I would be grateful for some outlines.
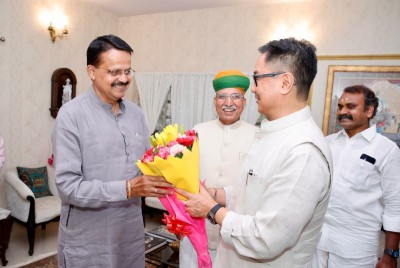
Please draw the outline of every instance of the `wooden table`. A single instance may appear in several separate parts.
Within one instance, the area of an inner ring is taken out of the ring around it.
[[[170,268],[179,268],[179,252],[174,252],[167,244],[151,252],[146,254],[146,262],[151,265],[155,267]]]

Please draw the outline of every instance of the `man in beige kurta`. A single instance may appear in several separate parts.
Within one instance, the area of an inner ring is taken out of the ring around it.
[[[246,103],[244,95],[249,86],[249,78],[244,74],[235,70],[229,70],[218,73],[214,79],[213,83],[216,94],[214,101],[215,106],[219,119],[199,124],[194,127],[198,133],[200,143],[200,177],[202,180],[206,179],[206,185],[210,190],[210,194],[215,195],[215,188],[225,187],[233,184],[235,179],[238,175],[239,168],[254,138],[258,128],[240,119],[240,116]],[[184,238],[181,243],[180,250],[180,267],[197,267],[197,255],[188,239]],[[206,222],[209,249],[212,260],[214,259],[218,242],[220,226]]]

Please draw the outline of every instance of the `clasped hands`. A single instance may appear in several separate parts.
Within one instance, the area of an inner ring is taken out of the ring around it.
[[[200,185],[200,190],[198,194],[193,194],[182,189],[177,188],[172,184],[166,181],[165,177],[157,176],[151,176],[143,175],[127,180],[127,189],[128,193],[130,192],[129,197],[164,197],[167,195],[171,195],[175,192],[187,198],[187,200],[182,202],[186,205],[186,211],[193,217],[200,217],[205,218],[212,207],[216,205],[217,203],[213,198],[208,191],[204,186]]]
[[[208,213],[217,203],[210,194],[207,189],[202,185],[200,185],[200,189],[199,193],[195,194],[193,194],[182,189],[177,188],[175,189],[176,193],[177,193],[187,198],[187,200],[183,201],[186,207],[186,211],[193,217],[199,217],[206,218]]]
[[[175,186],[171,183],[167,182],[165,178],[161,176],[153,176],[143,175],[127,180],[127,189],[128,197],[162,197],[173,194]]]

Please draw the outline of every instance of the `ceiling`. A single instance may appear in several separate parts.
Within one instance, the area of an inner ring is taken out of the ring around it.
[[[200,9],[222,7],[227,6],[250,5],[273,3],[292,2],[300,0],[84,0],[84,1],[100,7],[120,17],[154,13],[158,13],[178,11]]]

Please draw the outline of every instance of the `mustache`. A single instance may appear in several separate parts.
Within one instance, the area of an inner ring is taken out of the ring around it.
[[[235,105],[227,106],[229,105],[223,105],[221,109],[232,109],[236,110],[237,108],[237,106]]]
[[[130,83],[128,82],[124,82],[126,83],[117,81],[115,83],[114,81],[111,85],[112,87],[119,86],[126,86]]]
[[[353,117],[349,114],[342,114],[344,115],[340,115],[337,117],[340,122],[342,119],[348,119],[353,120]]]

